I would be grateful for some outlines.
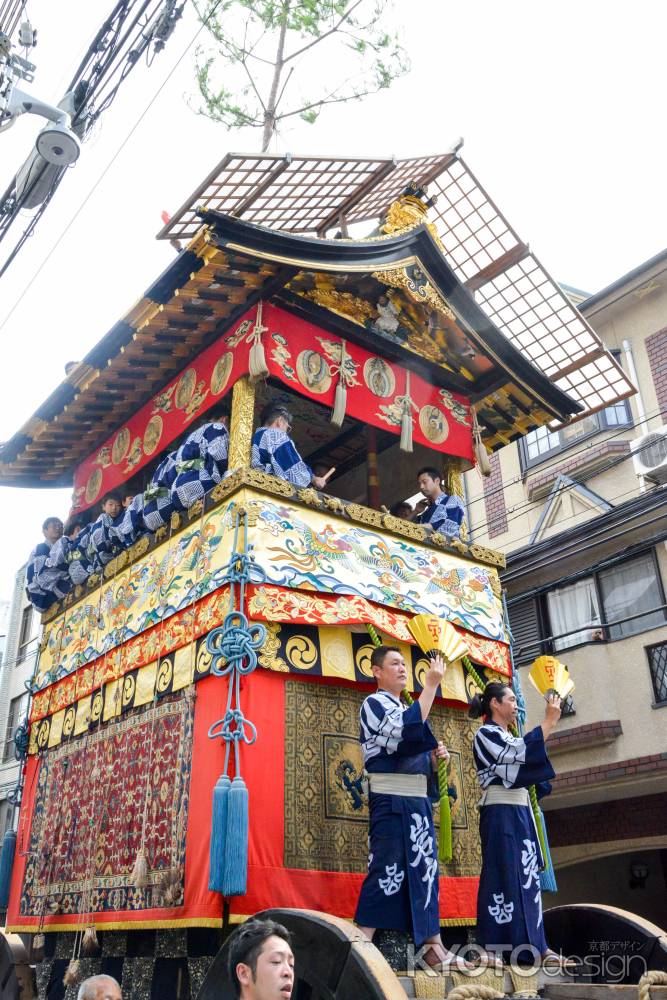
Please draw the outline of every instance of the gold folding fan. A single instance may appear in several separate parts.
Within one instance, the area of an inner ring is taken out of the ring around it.
[[[554,657],[550,656],[541,656],[535,660],[528,675],[531,682],[538,692],[545,697],[551,692],[556,692],[563,701],[571,694],[575,687],[574,683],[569,674],[568,668]]]
[[[426,654],[439,653],[445,660],[449,664],[469,653],[469,648],[450,622],[444,620],[434,615],[424,614],[418,614],[407,623],[410,631],[422,651]]]

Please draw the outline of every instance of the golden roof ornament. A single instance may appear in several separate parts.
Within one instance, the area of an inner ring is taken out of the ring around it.
[[[413,228],[425,223],[430,229],[432,225],[428,223],[427,214],[428,210],[435,202],[435,198],[429,198],[426,191],[413,182],[402,193],[389,207],[385,221],[380,228],[380,232],[386,235],[393,235]]]

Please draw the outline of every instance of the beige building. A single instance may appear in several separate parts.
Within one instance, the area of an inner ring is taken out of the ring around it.
[[[472,538],[507,553],[506,587],[517,662],[527,704],[529,728],[541,719],[540,698],[527,681],[527,667],[539,654],[552,653],[568,665],[577,685],[571,703],[550,746],[557,777],[545,807],[559,888],[555,902],[598,901],[620,906],[667,925],[667,476],[667,250],[599,292],[576,304],[640,389],[636,396],[553,433],[542,427],[493,455],[491,476],[483,481],[475,471],[465,475]]]
[[[16,573],[7,626],[6,646],[0,669],[0,840],[8,828],[16,826],[18,811],[12,799],[20,774],[21,767],[15,753],[15,737],[17,728],[27,719],[29,696],[26,684],[33,675],[37,656],[41,627],[39,614],[27,600],[25,589],[25,565]]]

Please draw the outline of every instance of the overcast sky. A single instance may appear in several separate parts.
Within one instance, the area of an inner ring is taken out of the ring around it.
[[[345,155],[420,155],[444,151],[459,135],[465,138],[463,156],[522,238],[558,280],[593,293],[664,248],[667,135],[664,125],[664,70],[665,6],[654,2],[494,0],[396,0],[396,16],[413,71],[380,96],[325,112],[314,127],[298,122],[275,141],[272,151]],[[152,67],[137,66],[61,186],[34,234],[0,284],[1,365],[0,441],[11,437],[62,379],[64,362],[81,358],[126,311],[174,256],[168,243],[154,241],[163,209],[174,211],[227,151],[257,151],[261,139],[255,130],[234,134],[192,112],[196,101],[193,71],[196,21],[189,11]],[[33,57],[38,69],[32,93],[56,103],[113,0],[31,0],[29,12],[40,38]],[[13,574],[40,536],[39,526],[46,515],[67,513],[69,491],[0,490],[0,599],[10,595]],[[27,115],[0,137],[0,191],[33,146],[40,123]],[[12,242],[11,236],[0,245],[1,260]],[[136,131],[126,138],[159,90]]]

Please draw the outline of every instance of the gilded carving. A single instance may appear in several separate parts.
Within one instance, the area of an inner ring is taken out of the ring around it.
[[[352,320],[363,326],[365,320],[375,318],[376,311],[372,304],[348,291],[341,291],[329,286],[321,286],[301,293],[304,297],[329,310]],[[316,280],[321,280],[319,275]],[[330,280],[327,275],[326,281]]]
[[[403,195],[394,201],[389,207],[384,224],[380,227],[382,234],[393,235],[398,235],[426,222],[427,208],[426,204],[416,197],[409,195]]]
[[[285,481],[256,469],[247,469],[244,474],[243,480],[250,485],[255,485],[262,489],[280,496],[287,497],[293,497],[296,492],[295,486]]]
[[[248,376],[242,376],[234,385],[232,393],[232,407],[228,467],[234,469],[244,466],[249,466],[251,454],[251,445],[254,421],[255,387]]]
[[[382,528],[384,515],[382,512],[354,503],[347,503],[345,506],[345,512],[350,518],[361,523],[368,524]]]
[[[204,503],[202,499],[199,499],[188,508],[187,513],[188,520],[192,520],[202,515],[204,510]]]
[[[334,512],[343,512],[345,508],[343,501],[340,498],[331,496],[325,496],[322,498],[325,507]]]
[[[108,563],[106,565],[103,570],[103,575],[105,579],[109,579],[113,578],[116,574],[117,570],[117,559],[115,558]]]
[[[470,546],[469,553],[473,559],[502,568],[506,567],[506,559],[504,554],[498,551],[486,548],[486,547],[474,543]]]
[[[455,315],[445,300],[428,281],[424,273],[418,265],[414,264],[385,271],[373,272],[372,276],[386,286],[397,288],[406,291],[416,301],[426,302],[452,321],[456,321]]]
[[[320,498],[318,492],[312,488],[303,488],[298,490],[298,496],[301,501],[311,506],[319,506],[320,502]]]
[[[151,545],[148,536],[143,536],[128,549],[128,561],[133,561],[146,553]]]
[[[171,516],[170,525],[172,532],[177,531],[181,524],[181,517],[178,512],[174,511]]]

